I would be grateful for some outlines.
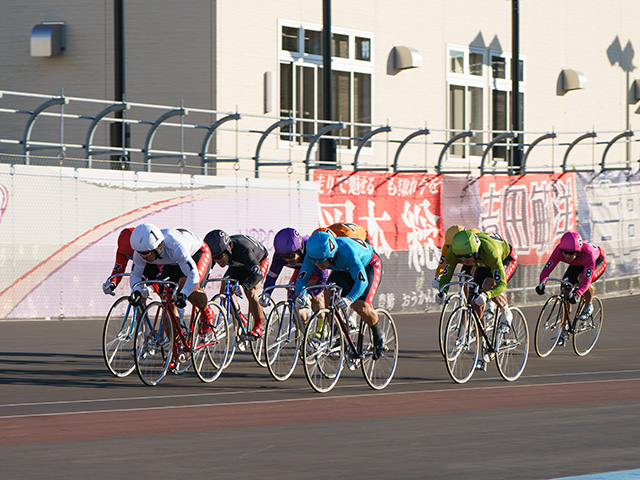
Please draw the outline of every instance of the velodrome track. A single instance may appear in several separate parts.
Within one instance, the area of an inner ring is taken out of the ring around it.
[[[104,367],[101,352],[102,320],[0,321],[0,477],[4,479],[41,478],[222,478],[308,478],[543,479],[640,468],[640,296],[604,299],[605,316],[603,332],[594,350],[586,358],[576,356],[570,346],[556,349],[547,359],[538,358],[531,343],[529,362],[521,379],[510,384],[500,378],[493,362],[485,373],[478,371],[465,386],[450,381],[437,346],[437,312],[418,315],[396,315],[401,354],[393,383],[381,393],[368,389],[359,371],[345,370],[336,388],[328,395],[317,394],[308,386],[300,365],[290,380],[279,384],[254,363],[249,353],[241,353],[214,384],[201,384],[192,371],[180,376],[168,375],[158,387],[145,387],[134,374],[122,380],[111,376]],[[533,337],[539,306],[523,308]]]

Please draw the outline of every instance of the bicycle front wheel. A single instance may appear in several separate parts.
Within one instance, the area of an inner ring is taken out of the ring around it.
[[[135,342],[135,359],[136,369],[141,380],[146,384],[152,386],[157,385],[166,375],[172,355],[173,337],[173,330],[163,302],[152,302],[144,310],[136,327]]]
[[[547,300],[540,313],[538,319],[535,332],[534,343],[536,354],[540,357],[546,357],[553,351],[559,339],[563,329],[563,323],[565,304],[562,296],[558,295],[554,295]]]
[[[259,337],[254,340],[249,341],[250,349],[253,357],[257,364],[262,367],[267,367],[267,363],[265,353],[265,332],[262,337]],[[249,331],[252,331],[255,325],[255,320],[251,314],[249,317],[249,323],[250,327]],[[263,333],[266,325],[263,325]],[[263,324],[265,321],[263,318]]]
[[[109,310],[104,324],[102,341],[103,353],[103,358],[108,369],[115,377],[126,377],[135,369],[134,346],[134,338],[136,322],[136,317],[139,312],[137,308],[132,306],[128,301],[128,297],[125,296],[118,299]]]
[[[478,332],[476,323],[472,313],[469,308],[464,305],[454,310],[451,314],[447,323],[445,334],[445,362],[448,373],[454,382],[459,383],[465,383],[470,379],[474,372],[478,360],[480,348],[479,347],[481,341],[478,337]]]
[[[362,349],[363,357],[361,363],[363,375],[368,385],[375,390],[379,390],[384,388],[389,384],[393,377],[396,369],[398,356],[398,337],[395,323],[389,312],[381,308],[377,308],[379,330],[383,337],[384,343],[384,349],[380,357],[376,361],[374,358],[374,348],[373,334],[371,328],[367,325],[364,330],[364,339]]]
[[[265,354],[267,365],[269,372],[274,379],[278,381],[282,381],[286,380],[290,377],[294,370],[298,359],[301,341],[303,333],[298,326],[293,305],[287,301],[281,301],[272,309],[269,315],[266,327],[265,338]]]
[[[604,315],[602,302],[599,298],[594,296],[592,300],[593,308],[592,314],[586,320],[579,320],[576,316],[573,340],[573,347],[576,354],[580,356],[587,355],[594,347],[599,337],[602,327]],[[582,311],[579,309],[576,315]]]
[[[226,315],[218,303],[211,301],[207,304],[213,313],[212,320],[212,324],[208,322],[201,313],[194,313],[191,348],[194,368],[197,375],[200,380],[207,383],[212,382],[218,378],[223,370],[224,364],[228,351],[228,325],[226,319]]]
[[[513,381],[520,377],[526,365],[528,357],[529,339],[528,328],[525,317],[520,309],[514,307],[510,308],[513,315],[513,319],[511,325],[506,332],[496,332],[496,355],[498,371],[504,380],[509,381]]]
[[[344,337],[338,321],[330,309],[321,309],[314,313],[307,324],[305,331],[303,345],[303,361],[306,377],[311,387],[319,393],[325,393],[331,390],[337,383],[344,363]]]
[[[439,323],[439,344],[441,353],[444,357],[445,353],[445,338],[446,326],[451,312],[463,304],[463,299],[462,295],[458,294],[453,294],[446,299],[443,305],[440,316]]]
[[[229,305],[229,300],[227,296],[222,294],[218,294],[212,297],[211,302],[217,303],[225,313],[225,318],[227,323],[228,339],[228,349],[223,368],[227,368],[233,359],[236,351],[238,330],[234,318],[232,311]]]

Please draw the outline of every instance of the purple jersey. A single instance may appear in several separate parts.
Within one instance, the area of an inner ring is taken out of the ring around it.
[[[566,262],[564,256],[561,252],[559,246],[555,247],[540,275],[540,283],[546,280],[559,262],[563,262],[573,266],[580,266],[584,267],[582,282],[575,293],[579,296],[583,295],[588,288],[592,280],[592,274],[595,269],[597,259],[601,254],[600,248],[587,241],[584,241],[581,252],[570,262]]]

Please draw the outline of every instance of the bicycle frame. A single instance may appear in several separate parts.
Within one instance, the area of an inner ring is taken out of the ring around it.
[[[225,312],[229,318],[233,318],[236,325],[240,328],[242,335],[247,335],[249,327],[248,323],[245,327],[240,319],[240,313],[241,311],[233,298],[234,296],[231,288],[240,284],[236,279],[225,277],[220,278],[208,279],[206,283],[213,282],[220,282],[224,284],[224,289],[219,293],[225,297],[227,301],[224,307],[226,310]]]
[[[568,297],[572,295],[578,287],[565,279],[553,278],[547,278],[543,283],[546,287],[547,281],[554,281],[560,283],[560,293],[553,296],[561,298],[563,303],[563,326],[566,325],[569,333],[575,333],[575,327],[577,320],[577,315],[575,315],[572,322],[570,315],[571,304],[568,300]],[[581,311],[584,300],[582,296],[581,299],[577,306],[576,312]]]

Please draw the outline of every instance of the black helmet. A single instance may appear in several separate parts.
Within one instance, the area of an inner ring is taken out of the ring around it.
[[[216,257],[225,252],[231,254],[231,242],[230,238],[228,234],[222,230],[218,229],[210,231],[205,237],[204,240],[209,247],[212,257]]]

